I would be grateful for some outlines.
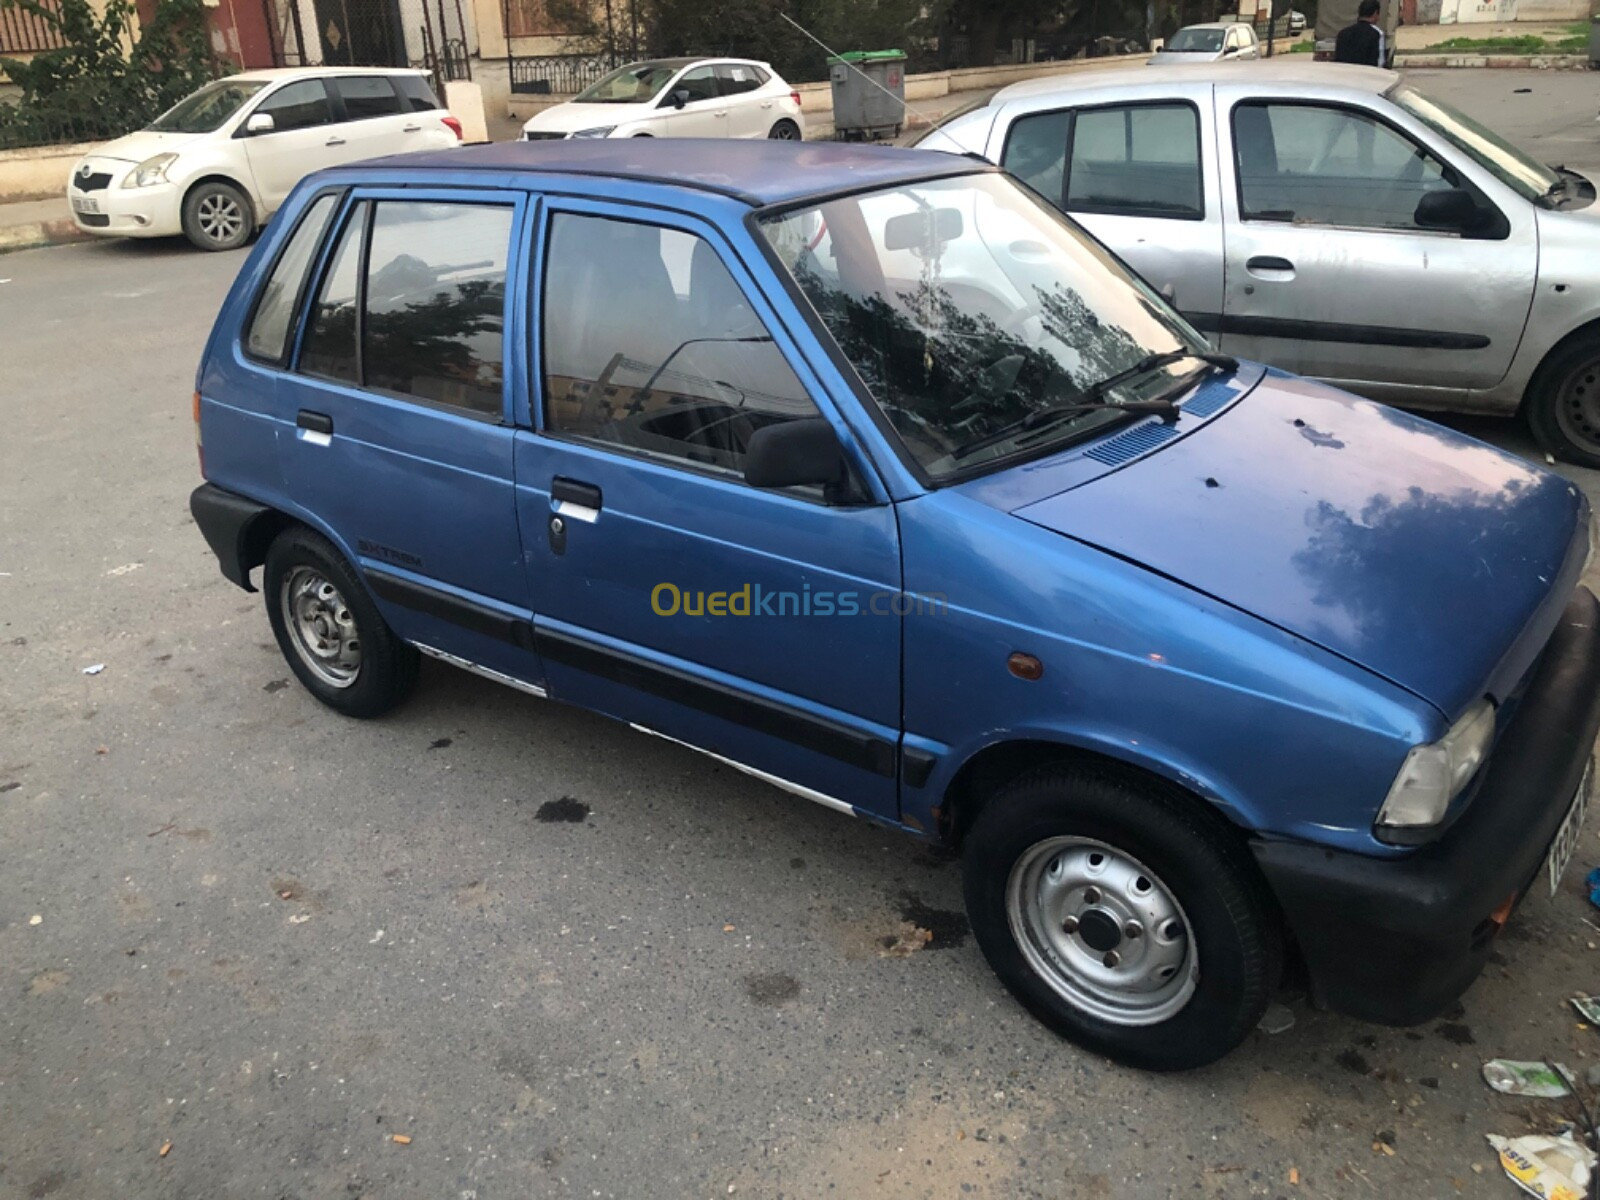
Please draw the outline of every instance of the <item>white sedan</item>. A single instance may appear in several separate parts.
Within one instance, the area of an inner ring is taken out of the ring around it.
[[[737,59],[675,58],[632,63],[612,72],[566,103],[543,110],[524,123],[524,137],[528,140],[618,137],[726,137],[801,140],[805,131],[799,94],[766,63]]]
[[[158,237],[182,233],[203,250],[228,250],[240,246],[273,214],[299,179],[315,170],[375,156],[454,146],[461,140],[461,124],[441,106],[421,70],[343,67],[253,71],[228,77],[201,88],[141,130],[98,147],[79,160],[68,180],[67,197],[77,226],[86,232],[106,236]]]

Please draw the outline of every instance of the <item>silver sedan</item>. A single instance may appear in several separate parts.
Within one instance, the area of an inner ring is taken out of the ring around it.
[[[1537,162],[1492,131],[1382,70],[1329,64],[1264,62],[1194,68],[1084,73],[1019,83],[923,137],[921,147],[979,153],[1006,166],[1126,260],[1222,349],[1403,406],[1511,415],[1522,411],[1545,449],[1569,461],[1600,468],[1600,211],[1593,182],[1575,172]]]

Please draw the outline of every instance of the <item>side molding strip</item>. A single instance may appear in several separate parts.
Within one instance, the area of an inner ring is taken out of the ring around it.
[[[448,663],[464,670],[542,699],[547,698],[546,690],[539,686],[493,670],[460,657],[419,642],[413,642],[414,647],[425,655]]]
[[[854,807],[846,802],[699,747],[630,721],[630,729],[664,740],[706,756],[722,764],[800,797],[851,816],[858,815]]]

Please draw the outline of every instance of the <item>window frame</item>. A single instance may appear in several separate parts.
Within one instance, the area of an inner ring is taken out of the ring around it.
[[[538,437],[614,457],[620,461],[638,463],[765,492],[822,507],[830,507],[819,488],[756,489],[744,481],[742,473],[669,454],[655,452],[553,428],[546,420],[544,297],[555,217],[562,215],[621,221],[668,229],[702,239],[711,246],[818,415],[836,430],[850,475],[847,489],[870,505],[885,502],[875,471],[864,468],[852,436],[842,432],[849,425],[805,356],[796,337],[758,285],[757,276],[733,244],[716,226],[676,209],[565,195],[543,196],[535,216],[524,311],[528,354],[527,411],[518,417]]]
[[[516,366],[520,360],[514,337],[521,292],[519,264],[529,253],[525,237],[526,213],[533,206],[528,193],[519,189],[450,188],[446,186],[422,185],[413,188],[401,186],[352,187],[331,226],[337,232],[325,235],[311,278],[316,281],[301,294],[289,364],[283,369],[301,379],[325,386],[342,388],[366,397],[375,397],[484,424],[515,425]],[[502,390],[498,415],[367,384],[365,365],[366,297],[371,244],[377,204],[383,203],[458,204],[464,207],[498,207],[510,210],[501,336]],[[332,266],[335,252],[354,211],[361,202],[374,206],[364,231],[357,264],[356,380],[336,379],[304,371],[300,364],[314,299]]]
[[[1003,168],[1017,124],[1028,119],[1065,113],[1069,117],[1063,153],[1061,195],[1057,198],[1045,197],[1061,211],[1070,216],[1076,213],[1179,221],[1204,222],[1209,216],[1205,166],[1203,118],[1198,104],[1190,98],[1169,98],[1114,101],[1090,105],[1044,108],[1018,114],[1008,124],[999,160]],[[1083,113],[1111,111],[1128,111],[1141,108],[1168,108],[1186,107],[1195,120],[1195,166],[1199,182],[1199,211],[1195,213],[1176,213],[1170,210],[1129,207],[1095,206],[1072,208],[1068,202],[1071,187],[1072,156],[1076,138],[1078,117]]]
[[[241,357],[254,364],[288,372],[290,363],[298,360],[301,327],[306,313],[306,300],[313,280],[320,280],[332,230],[342,231],[347,207],[340,198],[347,189],[347,185],[333,185],[316,190],[304,203],[291,230],[278,244],[269,262],[254,282],[254,291],[247,312],[236,333],[236,344]],[[249,350],[248,339],[274,272],[318,201],[329,195],[334,197],[333,209],[303,272],[293,303],[284,339],[284,349],[276,359],[265,358]]]
[[[1436,148],[1376,110],[1345,101],[1292,97],[1245,96],[1233,99],[1228,110],[1229,166],[1233,177],[1237,219],[1241,222],[1294,229],[1305,228],[1388,235],[1440,237],[1466,241],[1499,241],[1510,237],[1510,225],[1501,207],[1458,166]],[[1368,225],[1360,225],[1276,220],[1250,215],[1243,193],[1243,181],[1238,159],[1237,114],[1241,107],[1269,108],[1273,106],[1332,110],[1364,118],[1384,128],[1424,152],[1457,177],[1459,187],[1471,193],[1476,201],[1495,215],[1495,221],[1490,232],[1470,238],[1445,230]]]

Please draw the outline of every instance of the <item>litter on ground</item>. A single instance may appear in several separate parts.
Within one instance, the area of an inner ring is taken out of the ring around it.
[[[1594,1169],[1596,1154],[1580,1144],[1569,1132],[1554,1136],[1534,1135],[1511,1138],[1490,1134],[1486,1138],[1498,1154],[1501,1165],[1506,1174],[1526,1192],[1543,1200],[1585,1200],[1590,1176]]]
[[[1483,1067],[1483,1077],[1490,1087],[1503,1094],[1535,1098],[1558,1098],[1570,1094],[1571,1070],[1561,1064],[1496,1059],[1486,1062]]]

